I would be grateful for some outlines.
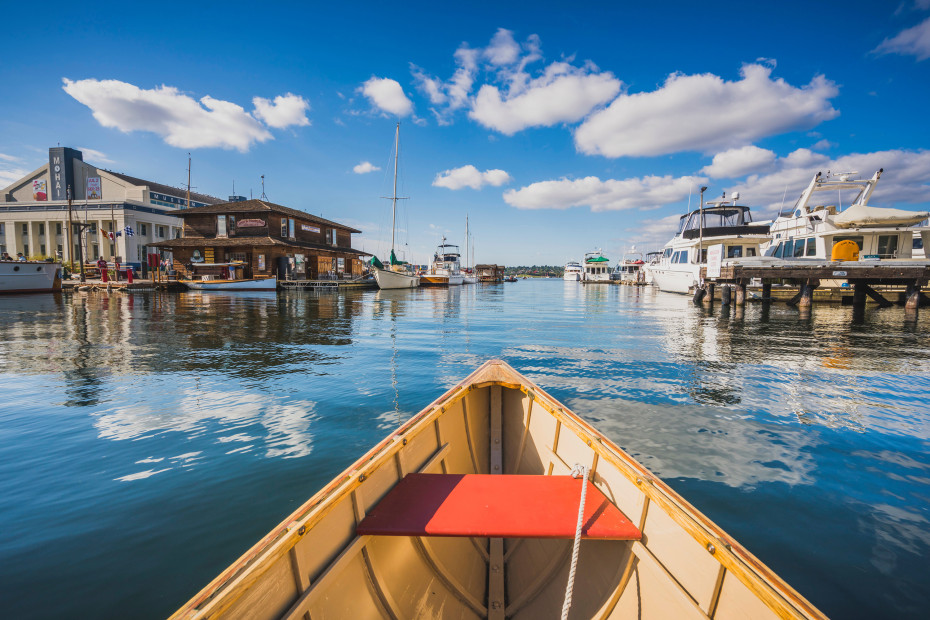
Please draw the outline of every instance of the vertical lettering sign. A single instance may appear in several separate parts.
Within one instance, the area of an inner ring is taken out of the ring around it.
[[[65,201],[68,197],[67,193],[68,187],[72,186],[72,198],[79,198],[79,194],[75,191],[73,163],[75,159],[82,162],[82,153],[74,149],[63,147],[54,147],[49,149],[49,168],[50,192],[51,200],[58,201]]]

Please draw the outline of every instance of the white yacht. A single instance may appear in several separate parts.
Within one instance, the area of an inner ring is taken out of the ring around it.
[[[665,292],[687,293],[700,284],[700,270],[706,263],[708,246],[722,244],[724,251],[722,256],[724,260],[759,256],[760,245],[770,239],[769,222],[753,223],[749,207],[737,205],[739,194],[734,194],[733,198],[707,202],[699,208],[681,217],[678,231],[672,240],[667,243],[658,262],[647,266],[654,285]]]
[[[790,211],[780,214],[771,226],[772,239],[763,248],[764,256],[786,259],[833,259],[833,247],[840,242],[848,239],[858,245],[860,259],[878,260],[924,258],[922,248],[930,242],[930,226],[913,227],[928,218],[928,213],[868,206],[868,201],[884,169],[880,169],[869,179],[855,179],[856,172],[825,174],[818,172]],[[841,202],[844,192],[851,194],[857,192],[847,208],[843,209]]]
[[[460,254],[458,246],[446,243],[446,239],[444,236],[441,243],[438,247],[428,273],[420,275],[420,285],[425,286],[445,286],[460,285],[464,283],[464,278],[460,266]]]
[[[570,261],[565,266],[563,275],[563,279],[567,281],[580,281],[582,278],[583,270],[581,264],[576,261]]]
[[[45,292],[61,289],[61,263],[38,261],[0,261],[0,293],[22,293]]]
[[[610,280],[633,285],[645,284],[645,271],[644,273],[645,262],[641,253],[636,251],[635,246],[633,246],[630,251],[625,253],[621,258],[616,267],[610,274]]]
[[[593,252],[586,253],[584,258],[582,282],[610,283],[610,278],[609,259],[599,249]]]

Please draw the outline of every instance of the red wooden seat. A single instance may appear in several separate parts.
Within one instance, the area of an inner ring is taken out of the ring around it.
[[[409,474],[394,487],[368,514],[357,527],[358,535],[490,537],[497,538],[574,538],[581,492],[581,480],[570,476],[506,475]],[[589,539],[624,540],[639,540],[642,535],[638,528],[591,483],[586,480],[587,488],[582,537]]]

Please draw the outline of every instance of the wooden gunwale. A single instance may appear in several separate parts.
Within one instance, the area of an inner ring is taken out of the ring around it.
[[[325,517],[339,501],[359,487],[370,472],[382,466],[405,446],[403,439],[410,439],[431,428],[431,424],[471,390],[497,386],[520,390],[556,419],[559,433],[564,425],[589,445],[596,458],[606,460],[639,488],[649,503],[655,503],[702,546],[713,545],[715,558],[780,617],[791,618],[801,613],[816,618],[826,618],[815,607],[709,519],[602,434],[526,378],[499,360],[489,360],[401,426],[398,430],[381,441],[307,501],[170,617],[176,619],[220,613],[234,604],[248,586],[257,581],[272,564],[290,551],[309,529]],[[516,381],[503,376],[490,380],[476,380],[493,366],[503,366]],[[358,537],[347,546],[358,545]],[[230,596],[222,597],[223,592],[230,592]]]

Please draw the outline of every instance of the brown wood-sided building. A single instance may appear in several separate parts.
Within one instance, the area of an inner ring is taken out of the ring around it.
[[[222,263],[241,260],[246,265],[243,276],[248,278],[276,275],[281,280],[288,276],[294,279],[323,279],[361,276],[364,270],[362,257],[370,254],[351,248],[351,235],[362,231],[300,211],[265,201],[253,199],[237,202],[231,202],[180,210],[175,213],[184,219],[182,238],[149,244],[149,248],[158,248],[172,251],[174,268],[180,275],[189,275],[187,265],[199,263]]]

